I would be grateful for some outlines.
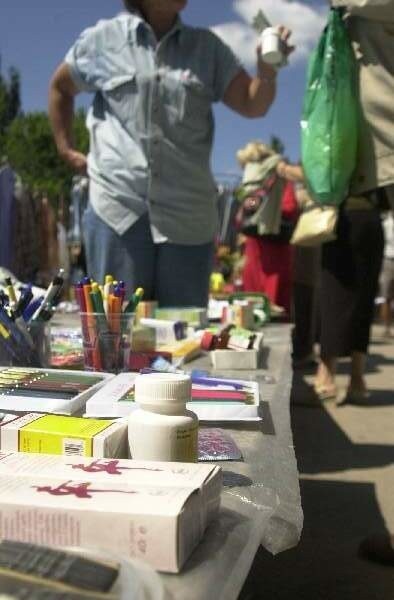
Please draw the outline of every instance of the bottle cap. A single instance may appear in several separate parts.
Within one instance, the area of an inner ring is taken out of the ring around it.
[[[168,373],[151,373],[149,374],[138,374],[135,380],[135,398],[136,402],[142,405],[155,405],[170,406],[184,404],[191,401],[191,379],[188,375]]]

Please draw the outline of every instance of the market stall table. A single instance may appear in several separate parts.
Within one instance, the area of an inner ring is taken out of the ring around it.
[[[260,543],[274,554],[296,546],[299,540],[303,522],[297,467],[292,438],[289,407],[292,378],[290,350],[290,325],[276,324],[265,328],[265,354],[263,358],[264,368],[252,372],[238,371],[220,373],[231,377],[257,379],[261,387],[261,409],[262,421],[257,423],[220,423],[220,427],[224,429],[233,437],[243,454],[244,462],[223,462],[224,480],[220,518],[207,531],[203,541],[195,551],[180,575],[161,575],[169,600],[185,598],[189,600],[231,600],[237,598],[249,571]],[[209,369],[209,358],[205,357],[191,363],[192,368]],[[217,427],[218,422],[211,425]]]
[[[207,530],[204,538],[179,575],[158,575],[166,591],[166,600],[234,600],[238,597],[260,544],[274,554],[296,546],[300,537],[303,521],[297,467],[292,438],[289,404],[292,380],[291,357],[291,325],[279,323],[264,327],[264,347],[261,368],[255,371],[214,371],[215,374],[242,379],[258,380],[261,391],[261,422],[203,423],[203,427],[221,427],[231,435],[242,452],[243,462],[221,462],[224,473],[224,488],[219,519]],[[211,370],[209,355],[186,364],[187,369]],[[69,319],[62,317],[59,324],[66,325]]]

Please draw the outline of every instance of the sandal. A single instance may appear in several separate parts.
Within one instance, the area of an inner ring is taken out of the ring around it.
[[[348,389],[344,397],[338,400],[337,406],[343,406],[347,404],[365,406],[369,404],[370,394],[367,390],[354,390]]]
[[[316,395],[321,401],[332,400],[336,399],[338,391],[337,390],[336,386],[334,385],[329,386],[320,384],[321,385],[318,384],[314,385],[314,390],[316,394]]]

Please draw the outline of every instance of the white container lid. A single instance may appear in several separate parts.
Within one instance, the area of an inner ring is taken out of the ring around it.
[[[188,375],[168,373],[153,373],[149,374],[138,374],[135,380],[135,400],[138,404],[154,406],[169,406],[184,405],[191,400],[191,379]]]

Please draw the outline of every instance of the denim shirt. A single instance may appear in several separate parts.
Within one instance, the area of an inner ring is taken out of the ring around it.
[[[87,124],[90,134],[90,150],[88,158],[88,171],[90,179],[90,202],[96,213],[119,234],[123,234],[148,209],[154,240],[188,245],[207,243],[215,236],[217,217],[217,197],[215,184],[210,167],[210,160],[214,130],[212,103],[222,99],[229,84],[240,71],[240,63],[231,50],[212,31],[185,26],[179,18],[171,30],[158,41],[149,25],[136,13],[120,15],[110,20],[99,21],[97,25],[84,31],[65,57],[79,90],[96,93],[88,113]]]

